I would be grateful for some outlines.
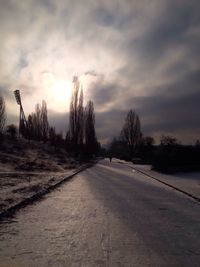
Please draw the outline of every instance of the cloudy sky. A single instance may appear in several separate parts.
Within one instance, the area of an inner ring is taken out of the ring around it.
[[[158,139],[164,133],[172,135],[187,143],[194,143],[195,139],[200,138],[200,4],[199,0],[101,0],[0,0],[0,93],[6,99],[8,123],[17,122],[18,109],[12,91],[18,87],[21,91],[26,115],[33,111],[35,104],[43,99],[47,101],[50,121],[60,130],[66,131],[67,115],[71,90],[71,82],[74,75],[78,75],[84,88],[85,100],[92,99],[95,104],[97,133],[100,140],[104,142],[119,134],[126,114],[129,109],[135,109],[141,118],[142,130],[145,135],[152,135]]]

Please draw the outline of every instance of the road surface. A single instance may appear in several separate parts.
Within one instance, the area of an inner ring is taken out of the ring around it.
[[[46,195],[44,199],[19,211],[13,218],[6,221],[0,225],[0,266],[18,266],[22,267],[33,266],[74,266],[93,267],[100,266],[153,266],[181,267],[188,266],[200,266],[200,204],[188,197],[156,181],[146,177],[142,174],[132,170],[125,165],[105,160],[81,173],[50,194]]]

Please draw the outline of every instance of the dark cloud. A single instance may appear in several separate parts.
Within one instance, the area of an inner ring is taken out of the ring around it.
[[[28,65],[28,61],[26,57],[27,56],[21,55],[19,59],[19,69],[26,68]]]
[[[180,78],[177,74],[177,79],[173,82],[169,82],[169,84],[165,85],[164,85],[158,90],[158,94],[162,94],[164,95],[166,94],[177,97],[177,96],[186,95],[191,96],[189,95],[199,91],[200,91],[200,68],[199,70],[191,71],[187,71],[183,77],[181,76]],[[176,77],[177,70],[174,69],[174,74],[172,75],[171,73],[171,76]]]
[[[200,126],[200,110],[199,106],[200,96],[200,90],[191,94],[173,97],[169,95],[163,94],[145,97],[139,97],[134,100],[135,105],[134,105],[137,112],[140,116],[142,127],[143,133],[146,135],[153,135],[156,133],[165,133],[172,134],[176,136],[182,140],[192,143],[195,139],[199,138]],[[193,139],[185,138],[186,135],[191,137]]]
[[[55,2],[51,0],[40,0],[40,2],[43,6],[43,7],[47,9],[49,13],[50,12],[52,14],[54,14],[57,8]]]
[[[142,97],[134,99],[135,106],[133,103],[132,107],[139,115],[141,122],[142,127],[142,131],[144,135],[154,135],[155,133],[159,133],[158,138],[160,137],[162,133],[166,133],[174,135],[183,140],[192,143],[195,139],[199,138],[200,126],[200,107],[199,109],[200,92],[197,92],[189,96],[185,96],[174,98],[166,96],[160,96]],[[108,141],[114,137],[118,137],[122,128],[127,112],[127,110],[113,110],[96,114],[97,130],[98,135],[101,140],[106,140],[106,137],[109,137]],[[184,139],[185,135],[192,136],[193,139]]]
[[[180,1],[167,1],[164,6],[160,13],[156,14],[155,18],[149,26],[144,34],[139,38],[135,41],[133,39],[132,44],[136,50],[140,57],[144,58],[145,61],[149,60],[151,63],[153,59],[154,60],[159,61],[169,50],[173,50],[174,47],[178,45],[182,46],[187,41],[185,37],[185,33],[193,26],[200,23],[199,11],[200,5],[197,1],[193,1],[189,2],[183,1],[180,4]]]
[[[183,96],[189,97],[195,93],[198,93],[200,90],[200,68],[199,70],[191,71],[186,71],[184,76],[180,75],[179,70],[174,67],[174,69],[167,69],[165,72],[165,77],[171,77],[171,80],[166,80],[168,81],[160,85],[151,86],[153,85],[147,83],[146,88],[147,95],[151,98],[155,98],[156,99],[159,97],[170,98],[171,100],[176,99]],[[134,94],[131,98],[131,94],[128,100],[127,98],[127,104],[130,105],[134,102],[137,106],[136,96],[135,98]],[[150,93],[149,95],[148,93],[148,89]]]
[[[118,110],[117,109],[113,110],[105,112],[96,112],[96,130],[98,138],[101,142],[105,144],[109,142],[115,137],[119,137],[124,121],[126,115],[126,111],[122,110]]]
[[[109,26],[113,25],[116,20],[116,14],[114,14],[108,10],[104,7],[102,6],[100,6],[93,11],[93,15],[95,19],[95,21],[101,25],[105,26]]]
[[[93,70],[89,70],[90,71],[87,71],[83,74],[87,76],[87,75],[94,76],[95,76],[95,77],[99,75]]]
[[[92,98],[94,102],[97,107],[98,108],[106,105],[107,104],[111,103],[115,101],[117,91],[122,89],[120,88],[122,87],[118,87],[120,86],[116,84],[110,84],[100,83],[96,83],[98,84],[94,84],[93,88],[91,90],[91,98]]]

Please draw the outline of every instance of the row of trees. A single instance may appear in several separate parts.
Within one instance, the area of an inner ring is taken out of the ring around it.
[[[84,154],[90,156],[97,153],[99,149],[99,144],[97,140],[95,128],[95,115],[93,102],[90,100],[84,108],[83,104],[83,90],[79,82],[77,77],[75,77],[73,82],[74,86],[72,94],[70,106],[69,121],[69,128],[66,135],[66,141],[69,149],[74,151],[77,154]]]
[[[29,120],[25,121],[24,120],[20,121],[20,130],[19,128],[20,133],[24,138],[29,139],[46,142],[47,141],[52,137],[52,131],[54,136],[56,136],[55,128],[49,126],[47,110],[47,105],[45,101],[43,99],[42,104],[43,105],[37,104],[35,107],[35,112],[31,113],[32,114],[28,115],[28,119]],[[4,132],[8,133],[12,138],[16,137],[18,131],[17,127],[13,124],[5,126],[6,118],[6,107],[4,98],[0,95],[0,136],[2,140],[3,134]]]
[[[65,147],[67,151],[72,153],[76,156],[83,156],[90,157],[94,154],[98,153],[100,146],[97,140],[95,128],[95,115],[93,102],[90,100],[84,108],[83,104],[83,90],[81,86],[77,77],[75,77],[73,81],[73,87],[70,105],[69,120],[69,124],[65,139],[63,137],[62,133],[56,133],[55,127],[51,127],[48,120],[47,103],[43,100],[41,105],[37,104],[35,107],[35,111],[29,115],[27,121],[24,120],[20,121],[20,133],[24,138],[33,140],[46,142],[48,141],[51,145]],[[2,135],[4,130],[5,124],[6,115],[5,108],[5,102],[3,98],[4,97],[0,97],[0,134]],[[10,125],[7,130],[10,136],[14,137],[17,133],[17,129],[15,125]]]
[[[150,136],[143,136],[142,132],[141,131],[141,125],[140,120],[138,115],[135,111],[131,109],[127,114],[125,120],[125,121],[120,134],[118,138],[114,138],[110,145],[109,153],[112,154],[122,156],[126,155],[126,157],[132,158],[132,157],[140,155],[145,149],[150,150],[154,146],[155,142],[154,138]],[[167,135],[162,135],[160,139],[160,147],[176,147],[181,145],[175,137]],[[200,146],[200,141],[198,140],[197,139],[196,146]]]
[[[114,138],[110,146],[108,153],[112,156],[127,160],[133,160],[134,163],[147,163],[152,164],[153,168],[159,171],[167,173],[171,173],[179,171],[193,171],[200,170],[200,142],[198,139],[195,146],[187,145],[182,145],[177,139],[172,136],[164,135],[161,136],[160,143],[159,145],[154,145],[155,141],[151,136],[144,137],[141,132],[140,120],[137,114],[131,109],[126,116],[125,122],[120,135],[118,139]]]
[[[49,129],[50,129],[48,120],[47,109],[47,105],[45,101],[43,99],[42,104],[43,105],[37,104],[35,108],[35,112],[34,112],[28,116],[27,124],[25,130],[23,134],[24,137],[35,140],[40,141],[42,141],[46,142],[48,140],[49,136]]]

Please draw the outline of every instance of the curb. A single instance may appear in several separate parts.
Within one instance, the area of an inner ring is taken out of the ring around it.
[[[161,180],[145,172],[138,169],[139,168],[132,167],[128,165],[126,165],[126,166],[139,172],[146,176],[159,182],[171,188],[176,190],[177,191],[182,193],[193,199],[199,203],[200,203],[200,198],[195,196],[195,195],[192,194],[187,192],[187,191],[181,189],[168,183]],[[124,164],[122,163],[118,162],[121,164]]]
[[[42,199],[43,196],[60,186],[67,181],[71,179],[76,175],[90,167],[94,165],[96,163],[90,163],[88,164],[71,175],[68,176],[64,178],[60,181],[53,185],[50,185],[49,187],[42,190],[30,197],[25,199],[18,203],[12,206],[0,213],[0,221],[2,221],[7,218],[12,216],[13,215],[19,210],[22,208],[26,207],[25,206],[33,204],[36,201]]]

